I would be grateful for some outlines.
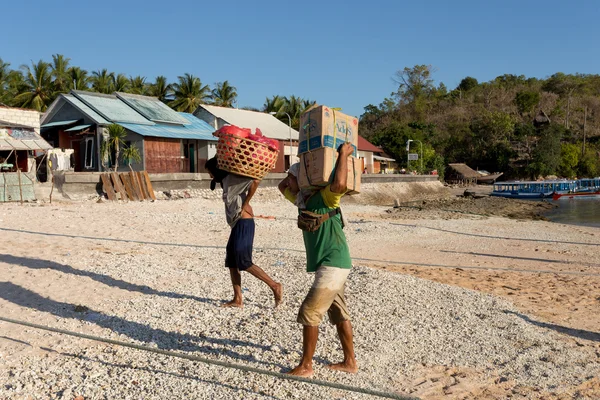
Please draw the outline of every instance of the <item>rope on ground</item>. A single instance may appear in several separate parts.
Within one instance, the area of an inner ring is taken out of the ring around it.
[[[172,351],[153,348],[146,346],[89,335],[23,321],[7,318],[0,316],[1,321],[67,335],[101,342],[164,355],[174,357],[200,362],[211,365],[215,365],[226,368],[236,369],[248,372],[271,376],[276,378],[302,382],[304,383],[352,392],[385,398],[404,400],[419,400],[418,398],[399,395],[394,393],[384,392],[326,381],[290,375],[239,364],[209,359],[199,356]]]

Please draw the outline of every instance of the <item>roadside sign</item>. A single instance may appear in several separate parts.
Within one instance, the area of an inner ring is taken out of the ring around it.
[[[408,159],[409,161],[414,160],[418,160],[419,158],[417,153],[409,153],[408,155]]]

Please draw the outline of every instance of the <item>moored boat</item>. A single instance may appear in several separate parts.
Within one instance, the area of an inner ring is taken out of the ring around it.
[[[576,180],[553,180],[551,181],[518,181],[498,182],[494,183],[491,195],[501,197],[527,199],[535,199],[552,198],[555,193],[560,194],[574,193],[576,188]]]
[[[553,200],[557,200],[561,198],[589,197],[600,196],[600,176],[595,178],[584,178],[576,180],[576,187],[572,193],[553,193]]]
[[[569,193],[554,193],[552,196],[553,200],[557,200],[561,198],[566,198],[587,197],[591,197],[600,196],[600,190],[594,192],[588,191]]]

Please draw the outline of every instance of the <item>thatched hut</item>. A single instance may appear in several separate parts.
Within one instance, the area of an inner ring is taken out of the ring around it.
[[[546,113],[542,110],[540,110],[536,116],[533,121],[533,125],[537,128],[540,128],[550,124],[550,119]]]
[[[478,172],[469,167],[463,163],[452,163],[448,165],[448,167],[445,176],[445,182],[452,184],[456,184],[464,186],[474,185],[480,175]]]

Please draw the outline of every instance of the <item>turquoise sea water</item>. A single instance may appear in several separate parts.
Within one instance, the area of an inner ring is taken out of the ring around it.
[[[544,215],[550,220],[554,222],[587,226],[598,227],[600,228],[600,197],[591,197],[588,198],[560,199],[552,202],[559,205],[559,207],[550,211]]]

